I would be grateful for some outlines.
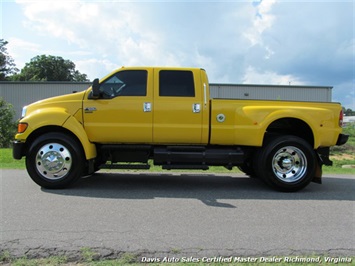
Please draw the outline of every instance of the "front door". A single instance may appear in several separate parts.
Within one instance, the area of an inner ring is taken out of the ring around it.
[[[100,82],[100,95],[99,99],[90,98],[90,94],[83,102],[84,124],[88,137],[91,142],[102,143],[152,143],[152,93],[147,89],[150,82],[154,82],[148,77],[151,77],[150,70],[138,70],[122,70],[114,74]]]

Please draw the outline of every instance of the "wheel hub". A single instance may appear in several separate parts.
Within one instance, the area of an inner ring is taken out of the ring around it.
[[[278,150],[275,154],[272,160],[274,174],[278,178],[284,182],[295,182],[302,178],[307,169],[307,160],[305,154],[299,149],[295,147],[291,146],[287,146]]]
[[[283,158],[281,161],[281,165],[280,163],[281,168],[289,170],[290,168],[291,170],[292,164],[292,160],[289,158]]]
[[[70,153],[68,149],[64,146],[60,144],[56,143],[51,143],[43,146],[38,152],[36,158],[36,166],[39,173],[45,178],[54,180],[59,179],[63,177],[67,174],[71,167],[72,163],[72,158]]]

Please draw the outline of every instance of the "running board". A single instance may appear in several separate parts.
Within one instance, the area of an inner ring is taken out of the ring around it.
[[[196,167],[198,166],[204,168],[209,166],[207,165],[220,166],[226,166],[230,168],[234,166],[242,164],[244,162],[245,156],[244,152],[241,148],[237,147],[231,147],[227,148],[221,147],[188,146],[168,146],[166,147],[158,147],[154,148],[154,164],[172,167],[189,166]]]
[[[148,170],[150,169],[150,165],[148,164],[102,164],[100,167],[100,169],[133,169]]]
[[[167,165],[162,165],[162,169],[167,170],[180,169],[180,170],[184,169],[189,170],[208,170],[209,168],[209,166],[205,165],[171,165],[165,164]]]

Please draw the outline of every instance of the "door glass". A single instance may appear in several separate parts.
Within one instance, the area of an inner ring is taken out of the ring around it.
[[[100,90],[101,98],[106,99],[110,99],[114,98],[118,96],[146,96],[147,84],[147,72],[143,70],[130,70],[128,71],[122,71],[117,73],[113,76],[109,78],[102,83],[101,82]]]
[[[161,70],[159,78],[159,96],[180,97],[195,97],[195,90],[194,86],[193,73],[190,71],[181,71]]]

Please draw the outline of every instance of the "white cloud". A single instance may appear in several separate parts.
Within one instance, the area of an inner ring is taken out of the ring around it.
[[[102,78],[102,77],[116,69],[121,67],[120,65],[112,63],[112,62],[106,59],[101,59],[90,58],[92,59],[76,60],[74,62],[77,70],[88,75],[88,77],[92,80],[95,78]],[[102,69],[99,72],[98,69]]]
[[[150,31],[149,26],[145,25],[144,16],[144,10],[137,4],[117,2],[112,3],[73,1],[58,2],[48,1],[43,2],[21,1],[24,8],[24,12],[27,18],[27,27],[32,30],[63,40],[71,44],[78,45],[81,49],[90,50],[98,57],[128,65],[157,64],[162,62],[164,64],[173,64],[178,61],[173,55],[164,50],[161,38],[156,32]]]
[[[98,5],[86,2],[74,1],[55,1],[51,0],[47,1],[18,1],[24,7],[24,13],[27,18],[25,24],[28,29],[43,35],[47,35],[66,40],[67,42],[76,44],[83,48],[86,46],[86,40],[80,33],[80,27],[83,26],[85,30],[87,26],[91,27],[95,26],[95,23],[98,19],[97,15],[98,11],[97,9]]]
[[[238,33],[241,28],[245,28],[245,23],[241,23],[246,17],[244,12],[252,10],[252,6],[248,3],[225,3],[221,5],[217,3],[188,3],[182,4],[177,2],[163,3],[155,3],[97,2],[68,1],[51,4],[51,1],[40,2],[28,1],[20,1],[27,19],[26,23],[29,30],[65,41],[70,45],[75,45],[84,50],[92,52],[91,58],[79,59],[75,62],[94,59],[98,62],[109,61],[114,65],[130,65],[197,66],[212,69],[217,69],[217,62],[224,57],[219,55],[222,47],[224,55],[230,54],[231,59],[236,52],[235,46],[243,47],[239,43],[245,41]],[[227,73],[219,74],[210,73],[220,80],[226,80]],[[213,16],[212,10],[218,14],[224,12],[224,16]],[[237,53],[242,54],[244,49],[238,48]],[[203,17],[194,22],[198,15]]]
[[[15,37],[11,37],[8,41],[10,45],[7,46],[8,52],[11,57],[15,60],[17,68],[22,69],[25,65],[25,63],[29,62],[31,58],[25,55],[32,54],[37,54],[41,52],[42,51],[41,46],[40,44],[34,43],[21,39]]]
[[[12,49],[14,52],[20,48],[25,49],[29,51],[38,52],[41,50],[41,46],[39,44],[30,42],[25,40],[14,37],[13,37],[9,39],[10,44],[11,42],[11,47],[8,49]]]
[[[271,58],[272,60],[261,62],[263,68],[267,67],[271,71],[275,71],[285,73],[290,73],[297,76],[302,76],[302,79],[313,84],[320,84],[333,85],[337,84],[346,77],[351,78],[354,59],[354,42],[353,29],[349,25],[355,24],[354,3],[349,2],[329,1],[317,2],[311,1],[295,2],[289,1],[287,2],[281,1],[274,5],[272,10],[275,20],[273,26],[264,31],[263,38],[263,44],[271,49],[274,53]]]
[[[264,0],[255,4],[255,10],[253,14],[251,14],[253,18],[252,19],[253,23],[252,23],[251,27],[248,28],[244,34],[244,35],[250,42],[252,47],[253,46],[258,44],[263,45],[263,40],[262,35],[264,31],[272,27],[273,23],[274,25],[275,17],[271,12],[273,6],[276,2],[276,0]]]
[[[249,66],[246,70],[243,79],[243,83],[246,84],[265,84],[286,85],[304,85],[304,82],[298,77],[291,75],[281,75],[277,73],[269,71],[265,71],[261,72],[255,69],[251,66]]]
[[[98,1],[63,0],[59,1],[41,0],[16,0],[25,17],[21,18],[27,30],[19,29],[11,32],[15,42],[10,41],[8,48],[18,67],[21,67],[17,56],[28,52],[32,56],[22,57],[21,62],[44,53],[61,56],[74,62],[80,72],[88,74],[90,79],[102,76],[116,67],[134,65],[194,66],[206,68],[211,82],[286,84],[301,84],[334,86],[333,94],[338,100],[343,97],[337,84],[353,84],[354,40],[353,27],[349,26],[354,24],[354,1],[287,1],[273,0],[247,1]],[[28,42],[21,47],[19,40]],[[4,28],[8,22],[4,20]]]

